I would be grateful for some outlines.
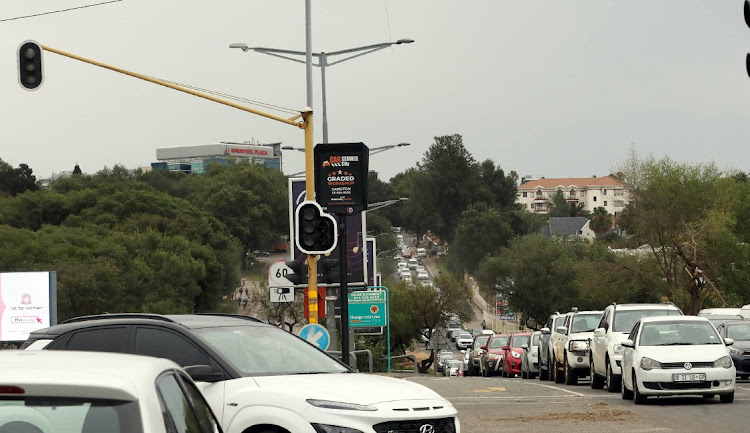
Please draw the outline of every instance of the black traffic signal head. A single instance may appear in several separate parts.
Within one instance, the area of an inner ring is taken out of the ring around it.
[[[307,284],[308,280],[308,266],[300,261],[285,261],[285,265],[291,269],[292,273],[285,276],[292,284],[297,285],[303,285]]]
[[[326,284],[341,283],[339,260],[325,257],[321,257],[318,261],[317,269],[319,276],[319,282],[322,282]]]
[[[18,52],[18,62],[19,82],[22,87],[28,90],[35,90],[43,83],[42,62],[42,50],[41,45],[33,41],[25,41],[20,46]]]
[[[331,215],[324,213],[318,203],[313,201],[305,201],[297,208],[295,216],[296,228],[296,243],[299,250],[307,254],[324,254],[330,252],[335,248],[338,236],[336,221]]]
[[[743,8],[744,16],[745,21],[748,27],[750,27],[750,0],[745,0]],[[747,54],[746,59],[746,70],[748,74],[749,77],[750,75],[750,54]]]

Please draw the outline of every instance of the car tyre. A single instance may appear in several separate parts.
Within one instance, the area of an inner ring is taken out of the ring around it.
[[[539,377],[540,381],[545,381],[549,380],[549,372],[548,367],[542,365],[541,361],[539,364]]]
[[[632,382],[633,390],[633,398],[634,404],[639,405],[645,404],[647,400],[647,396],[641,394],[639,390],[636,376],[633,374]]]
[[[746,375],[741,375],[739,376],[741,380],[747,380],[750,376]]]
[[[727,394],[720,395],[720,399],[721,403],[732,403],[734,400],[735,392],[734,389],[731,393]]]
[[[523,366],[521,372],[521,378],[523,379],[527,379],[529,378],[527,372],[523,370]]]
[[[633,393],[632,391],[627,389],[624,385],[624,383],[621,383],[621,396],[623,400],[629,400],[633,398]]]
[[[569,364],[566,356],[564,359],[564,383],[567,385],[577,385],[578,381],[577,373],[571,368]]]
[[[617,378],[613,373],[608,359],[606,365],[606,374],[607,374],[606,378],[607,390],[609,392],[615,392],[619,391],[621,378]]]
[[[596,374],[595,371],[593,364],[593,359],[590,363],[590,387],[593,389],[602,389],[604,386],[604,378]]]
[[[553,367],[554,383],[563,383],[565,378],[559,369],[556,361],[553,361]]]

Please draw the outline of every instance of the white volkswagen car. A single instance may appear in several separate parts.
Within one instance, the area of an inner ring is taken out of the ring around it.
[[[707,318],[694,316],[643,317],[633,328],[628,338],[621,343],[624,349],[622,360],[622,385],[621,390],[623,399],[633,398],[636,404],[643,404],[649,396],[690,395],[701,395],[709,399],[719,394],[722,403],[731,403],[734,399],[736,370],[727,347],[734,342],[730,339],[722,339]]]

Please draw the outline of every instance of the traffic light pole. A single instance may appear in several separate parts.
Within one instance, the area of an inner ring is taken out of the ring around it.
[[[306,193],[308,198],[312,200],[315,196],[314,191],[313,132],[312,128],[313,122],[312,107],[307,107],[298,115],[288,119],[218,98],[209,94],[193,90],[177,84],[140,74],[56,49],[41,44],[42,49],[62,56],[107,69],[182,92],[268,118],[303,129],[305,133],[306,175]],[[310,254],[307,259],[309,268],[308,279],[309,323],[318,323],[317,261],[317,255]],[[41,74],[41,64],[39,70]],[[301,117],[302,121],[297,120]]]
[[[350,365],[349,330],[348,295],[348,289],[347,285],[348,273],[347,253],[346,242],[346,218],[340,214],[339,219],[339,237],[340,269],[340,283],[338,296],[341,309],[341,346],[342,360],[346,365]]]

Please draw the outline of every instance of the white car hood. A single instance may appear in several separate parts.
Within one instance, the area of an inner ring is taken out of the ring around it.
[[[296,394],[303,398],[309,398],[369,405],[393,401],[416,400],[435,400],[446,401],[443,397],[426,387],[403,379],[398,379],[372,374],[350,373],[339,373],[337,374],[300,374],[281,376],[262,376],[254,378],[260,388],[287,394]]]
[[[638,349],[642,356],[648,357],[662,363],[689,362],[713,362],[726,355],[728,355],[728,351],[725,345],[721,344],[714,344],[712,345],[697,345],[675,346],[640,346]]]

